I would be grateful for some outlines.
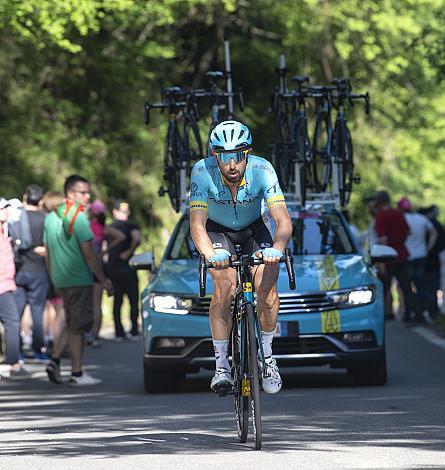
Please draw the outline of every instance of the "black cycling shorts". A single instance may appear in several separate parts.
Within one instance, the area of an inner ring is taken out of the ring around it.
[[[261,249],[267,248],[273,246],[273,240],[269,222],[266,215],[265,218],[261,217],[250,225],[243,229],[238,231],[228,228],[208,219],[206,225],[206,229],[214,249],[224,249],[228,251],[233,255],[236,255],[235,245],[240,245],[242,249],[242,254],[246,254],[250,255]]]

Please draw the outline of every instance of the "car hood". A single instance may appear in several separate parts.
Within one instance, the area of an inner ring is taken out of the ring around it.
[[[373,278],[362,256],[358,255],[305,255],[301,256],[294,256],[294,267],[297,291],[308,292],[353,287],[373,282]],[[150,291],[175,293],[187,295],[199,295],[199,283],[198,260],[180,260],[162,260],[155,278],[149,287]],[[280,264],[280,273],[278,283],[279,292],[289,291],[288,279],[285,266]],[[211,278],[207,274],[207,294],[211,294],[213,290]]]

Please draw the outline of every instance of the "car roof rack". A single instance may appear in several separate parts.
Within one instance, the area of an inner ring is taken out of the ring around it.
[[[332,193],[308,193],[304,207],[302,206],[298,197],[296,197],[295,193],[286,193],[284,194],[287,205],[292,207],[293,209],[316,210],[328,210],[337,208],[337,202]]]

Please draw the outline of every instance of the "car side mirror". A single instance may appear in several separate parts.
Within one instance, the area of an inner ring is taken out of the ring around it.
[[[387,263],[393,261],[397,258],[397,251],[393,248],[389,246],[376,244],[371,247],[370,255],[371,263]]]
[[[155,272],[155,264],[154,257],[153,253],[149,252],[144,252],[139,254],[132,256],[129,261],[129,265],[132,269],[139,270],[147,270],[151,272]]]

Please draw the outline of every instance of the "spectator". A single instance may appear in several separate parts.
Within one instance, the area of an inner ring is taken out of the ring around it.
[[[437,292],[441,287],[441,269],[443,255],[445,254],[445,230],[437,218],[439,213],[439,208],[435,205],[425,208],[418,211],[427,217],[437,232],[437,238],[431,250],[429,251],[426,262],[426,277],[425,281],[426,293],[430,303],[430,313],[433,319],[437,317],[439,310],[437,302]]]
[[[396,277],[403,295],[404,300],[403,304],[405,309],[402,317],[403,321],[409,321],[411,313],[415,308],[415,304],[410,284],[410,279],[408,271],[408,261],[409,253],[405,245],[409,232],[409,227],[402,213],[398,210],[391,207],[391,201],[388,192],[384,191],[378,191],[375,196],[376,208],[377,210],[375,228],[378,239],[376,242],[390,246],[397,251],[397,256],[395,261],[387,264],[384,268],[386,285],[384,289],[390,289],[392,277]]]
[[[44,257],[46,252],[43,243],[44,221],[45,216],[40,210],[39,205],[43,195],[43,190],[40,186],[33,184],[26,188],[23,198],[24,215],[28,222],[31,243],[27,249],[21,251],[21,262],[15,278],[17,288],[15,292],[17,307],[21,317],[28,302],[31,311],[32,319],[32,331],[34,359],[36,360],[47,361],[49,358],[46,353],[46,348],[44,336],[43,321],[44,311],[49,289],[49,280]]]
[[[8,208],[11,204],[5,199],[0,197],[0,304],[0,321],[4,327],[5,333],[6,353],[5,364],[0,365],[0,377],[10,377],[27,374],[19,365],[19,337],[20,319],[14,295],[16,288],[14,277],[15,275],[15,269],[12,246],[8,234],[7,220],[8,216]]]
[[[45,310],[44,319],[45,329],[47,337],[48,350],[53,351],[54,338],[59,337],[59,341],[61,345],[66,344],[66,334],[63,335],[65,317],[62,298],[56,290],[50,279],[50,287],[48,295],[48,299]],[[64,201],[64,197],[62,193],[57,191],[47,191],[44,195],[42,201],[42,208],[45,214],[49,214],[52,211],[56,210]]]
[[[121,320],[121,308],[123,300],[123,296],[127,294],[130,304],[130,316],[131,322],[130,339],[137,339],[139,334],[138,327],[138,314],[139,310],[138,303],[139,298],[138,287],[138,280],[136,272],[129,267],[128,260],[133,254],[141,239],[139,227],[128,220],[131,213],[128,202],[117,200],[114,205],[113,212],[114,222],[110,225],[125,234],[125,240],[112,248],[109,253],[107,269],[108,274],[113,284],[115,295],[114,299],[113,312],[116,340],[121,340],[126,337],[125,333]]]
[[[126,239],[124,233],[109,225],[105,225],[106,209],[104,204],[101,200],[96,200],[88,206],[90,220],[90,227],[94,236],[93,243],[93,248],[101,264],[103,255],[107,253],[115,246]],[[100,347],[99,333],[102,319],[102,299],[103,289],[102,285],[95,276],[94,282],[93,297],[94,319],[92,329],[86,337],[87,344],[91,344],[94,347]],[[108,241],[107,246],[104,250],[104,244],[106,238]]]
[[[64,351],[64,346],[62,339],[67,334],[72,373],[68,383],[74,386],[93,385],[97,384],[102,381],[82,371],[84,344],[84,334],[90,330],[93,322],[93,273],[102,284],[107,293],[112,294],[112,287],[110,281],[106,278],[94,252],[92,246],[93,235],[89,227],[89,223],[84,211],[90,199],[90,189],[88,181],[79,175],[71,175],[65,181],[64,189],[66,200],[54,211],[50,212],[45,220],[45,230],[44,239],[47,249],[51,278],[55,287],[60,293],[63,299],[65,314],[65,323],[64,332],[55,340],[53,356],[46,369],[49,379],[55,383],[62,384],[60,369],[60,358]]]
[[[426,282],[426,264],[427,256],[434,245],[437,238],[437,232],[432,224],[424,215],[413,212],[412,204],[407,197],[403,197],[398,203],[398,207],[404,215],[409,227],[410,231],[405,243],[409,253],[408,261],[411,284],[415,286],[415,295],[416,305],[415,309],[417,322],[423,322],[424,318],[423,313],[425,309],[429,312],[434,308],[431,301],[426,293],[427,289]]]
[[[392,279],[389,275],[384,263],[377,263],[375,267],[377,271],[377,275],[382,283],[384,291],[384,310],[386,319],[394,319],[393,311],[392,284]],[[368,229],[364,234],[366,237],[368,244],[368,250],[370,251],[373,245],[377,244],[378,238],[375,227],[377,211],[376,200],[375,195],[364,198],[364,202],[366,203],[369,215],[371,216],[371,220]]]

